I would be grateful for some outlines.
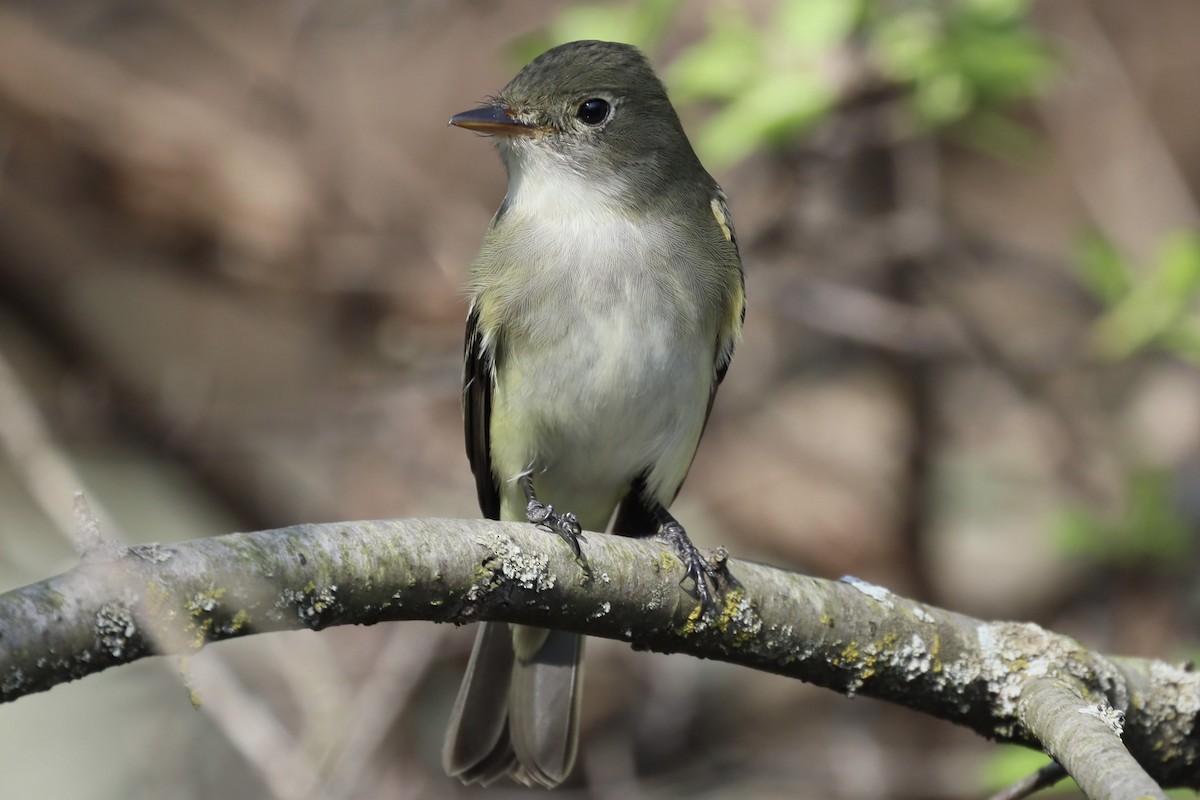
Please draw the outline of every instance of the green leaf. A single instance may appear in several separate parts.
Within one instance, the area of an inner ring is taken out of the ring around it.
[[[943,35],[941,21],[930,8],[913,8],[881,15],[876,18],[870,39],[875,56],[886,73],[900,82],[915,80],[929,73],[935,66],[935,54]]]
[[[1033,162],[1042,150],[1043,141],[1035,130],[1019,120],[991,108],[977,108],[948,131],[949,136],[955,140],[994,157],[1018,166],[1033,168]]]
[[[1060,552],[1070,555],[1093,555],[1103,549],[1098,545],[1107,540],[1107,533],[1093,512],[1077,507],[1069,506],[1058,512],[1050,527],[1055,545]]]
[[[630,38],[627,42],[651,49],[656,46],[666,34],[675,18],[680,4],[680,0],[643,0],[635,5],[630,26]]]
[[[777,10],[777,32],[788,45],[803,53],[819,53],[836,46],[849,37],[860,18],[863,8],[862,0],[780,0]]]
[[[770,75],[737,97],[710,120],[701,131],[695,143],[703,161],[718,169],[739,160],[761,146],[789,139],[824,115],[833,103],[833,92],[810,72],[799,71]]]
[[[633,7],[590,4],[567,7],[563,10],[552,28],[555,39],[563,42],[584,39],[595,39],[624,42],[643,47],[646,43],[635,39],[636,31]]]
[[[1163,347],[1179,356],[1192,362],[1200,364],[1200,319],[1194,316],[1182,321],[1164,334],[1161,341]]]
[[[674,99],[682,103],[705,99],[725,100],[736,97],[765,70],[760,33],[753,28],[741,12],[721,7],[710,17],[710,35],[686,50],[672,63],[665,74]]]
[[[1056,543],[1063,553],[1101,563],[1120,565],[1136,561],[1152,560],[1167,566],[1185,563],[1190,556],[1193,545],[1189,527],[1178,511],[1173,494],[1170,474],[1161,470],[1140,468],[1126,476],[1122,512],[1104,515],[1089,508],[1069,507],[1061,511],[1053,527]]]
[[[1028,13],[1029,0],[964,0],[963,5],[965,10],[973,16],[982,20],[995,24],[1011,23],[1018,21]]]
[[[1132,545],[1131,550],[1134,554],[1154,558],[1166,564],[1179,563],[1188,557],[1191,546],[1191,538],[1188,526],[1178,513],[1172,491],[1170,475],[1158,470],[1144,470],[1134,474],[1130,482],[1128,504],[1129,508],[1124,521],[1124,533]]]
[[[1054,63],[1045,44],[1028,28],[1026,0],[959,0],[913,4],[899,9],[876,5],[867,25],[869,52],[883,73],[895,81],[912,87],[912,106],[920,121],[931,127],[951,125],[1035,92],[1051,74]],[[974,129],[968,138],[988,142],[987,129]],[[1000,141],[1003,132],[991,138]]]
[[[997,101],[1016,99],[1032,93],[1050,73],[1052,62],[1045,48],[1029,34],[1018,30],[972,30],[951,41],[947,49],[946,57],[956,71],[981,94]]]
[[[586,3],[566,7],[544,27],[530,34],[518,38],[510,48],[517,64],[525,64],[552,46],[571,41],[593,39],[622,42],[633,44],[650,54],[656,49],[677,15],[680,0],[641,0],[637,2],[621,5]]]
[[[526,62],[553,45],[576,40],[595,39],[629,43],[647,51],[653,51],[669,28],[677,13],[680,0],[642,0],[638,2],[621,5],[590,3],[569,6],[563,9],[545,29],[519,40],[515,48],[517,56]]]
[[[1160,248],[1158,259],[1162,289],[1166,295],[1183,302],[1189,302],[1194,299],[1200,286],[1200,239],[1195,232],[1184,232],[1171,235],[1165,240]]]
[[[1131,270],[1112,242],[1098,233],[1091,232],[1084,235],[1076,244],[1074,261],[1080,278],[1086,287],[1102,301],[1110,305],[1124,297],[1130,292],[1132,285]]]
[[[1194,232],[1169,236],[1160,248],[1156,263],[1145,276],[1135,281],[1131,291],[1094,325],[1093,338],[1101,353],[1111,358],[1125,358],[1152,344],[1176,340],[1180,345],[1189,346],[1185,328],[1177,334],[1179,326],[1189,324],[1195,313],[1193,308],[1200,293],[1200,240]]]
[[[1099,352],[1107,358],[1118,360],[1129,357],[1139,350],[1146,347],[1165,332],[1174,320],[1174,310],[1158,298],[1152,288],[1144,284],[1136,287],[1130,295],[1115,306],[1096,323],[1093,329],[1093,339]]]
[[[964,80],[960,73],[949,71],[942,71],[917,82],[912,102],[923,122],[940,125],[955,121],[966,115],[974,104],[975,94],[971,85]]]

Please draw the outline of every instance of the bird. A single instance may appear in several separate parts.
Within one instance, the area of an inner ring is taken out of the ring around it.
[[[563,537],[579,556],[582,530],[631,536],[657,537],[675,549],[702,604],[711,604],[715,572],[668,510],[685,479],[742,330],[747,302],[741,260],[726,196],[696,156],[663,84],[644,55],[632,45],[602,41],[574,41],[550,49],[525,66],[497,95],[449,120],[450,125],[492,136],[507,174],[507,190],[469,270],[462,399],[466,447],[482,513],[486,518],[533,522]],[[444,769],[465,782],[490,783],[506,775],[524,785],[554,788],[569,776],[578,750],[583,637],[575,633],[486,621],[480,626],[442,748]]]

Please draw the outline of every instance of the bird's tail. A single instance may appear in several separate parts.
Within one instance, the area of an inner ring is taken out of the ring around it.
[[[523,784],[554,788],[569,775],[577,753],[582,669],[583,637],[578,634],[492,622],[481,625],[452,714],[443,751],[443,765],[447,773],[466,781],[487,784],[506,774]]]

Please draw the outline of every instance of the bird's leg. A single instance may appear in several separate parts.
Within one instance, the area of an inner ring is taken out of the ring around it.
[[[581,527],[575,515],[571,512],[555,513],[553,506],[541,503],[536,496],[531,475],[527,473],[518,477],[518,482],[525,494],[527,501],[526,516],[530,523],[547,529],[563,538],[572,548],[577,559],[582,557],[579,539],[582,532]]]
[[[719,568],[710,563],[699,551],[691,541],[682,525],[674,518],[664,506],[658,503],[653,503],[655,516],[661,527],[659,537],[673,548],[685,566],[685,580],[690,579],[694,582],[702,610],[707,611],[714,607],[714,601],[722,592],[722,587],[730,581],[726,568]]]

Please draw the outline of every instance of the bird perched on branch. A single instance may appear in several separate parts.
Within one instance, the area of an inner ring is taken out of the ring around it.
[[[641,52],[626,44],[581,40],[556,47],[539,56],[483,106],[454,116],[449,124],[493,136],[508,175],[507,193],[469,270],[463,401],[467,449],[483,514],[492,519],[529,520],[561,534],[580,555],[580,530],[604,530],[626,536],[659,536],[678,553],[702,603],[710,604],[717,574],[668,511],[689,469],[741,329],[745,305],[743,272],[725,195],[696,157],[662,84]],[[453,713],[443,754],[445,770],[465,781],[490,782],[505,774],[527,785],[556,786],[568,776],[576,756],[583,638],[578,634],[492,622],[482,624]]]

